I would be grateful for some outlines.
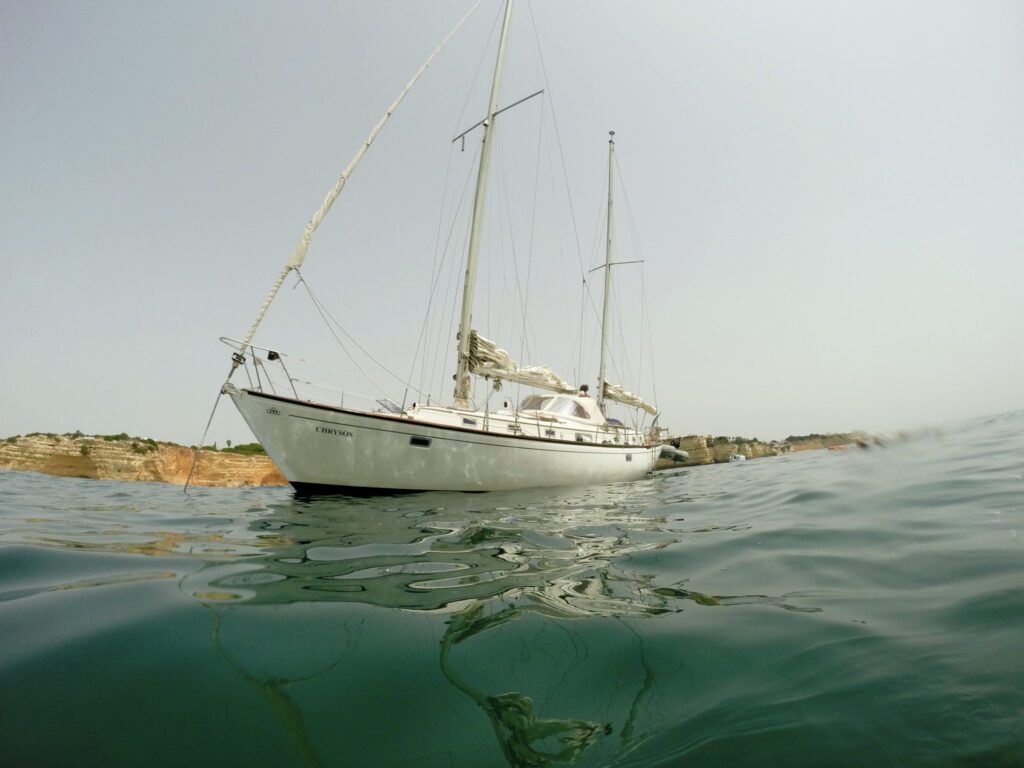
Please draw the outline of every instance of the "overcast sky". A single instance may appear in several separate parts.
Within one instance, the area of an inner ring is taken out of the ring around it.
[[[811,432],[913,428],[1024,407],[1024,3],[994,1],[542,2],[518,4],[502,104],[544,87],[546,94],[500,117],[495,185],[475,325],[518,355],[525,348],[574,382],[596,379],[596,362],[579,345],[581,274],[599,258],[608,130],[615,129],[625,195],[616,211],[622,258],[644,258],[644,266],[617,270],[617,306],[636,321],[645,296],[654,365],[621,351],[616,364],[642,367],[640,380],[623,382],[657,401],[672,432],[777,437]],[[468,0],[420,2],[71,2],[0,0],[0,344],[0,436],[38,431],[136,434],[188,444],[197,442],[231,360],[218,336],[242,337],[315,208],[391,100],[471,4]],[[304,276],[348,332],[390,369],[408,376],[422,329],[433,338],[448,320],[424,321],[429,289],[480,134],[471,134],[464,153],[449,140],[482,116],[491,64],[486,50],[500,7],[486,0],[389,123],[313,243]],[[374,385],[353,368],[290,279],[256,340],[324,366],[340,389],[403,398],[403,387],[360,360]],[[227,400],[219,408],[209,440],[253,439]],[[502,307],[522,307],[527,292],[528,342],[504,337],[521,323]],[[412,376],[436,401],[449,398],[451,365],[437,383]],[[455,228],[448,246],[458,260],[464,236]],[[442,289],[431,306],[453,304]],[[442,334],[442,357],[455,342]]]

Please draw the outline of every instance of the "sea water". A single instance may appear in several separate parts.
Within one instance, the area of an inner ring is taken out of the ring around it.
[[[433,493],[379,499],[299,498],[289,489],[209,489],[54,478],[28,473],[0,472],[0,766],[556,766],[1024,766],[1024,412],[1014,412],[863,450],[821,451],[668,472],[637,482],[598,487],[470,495]]]

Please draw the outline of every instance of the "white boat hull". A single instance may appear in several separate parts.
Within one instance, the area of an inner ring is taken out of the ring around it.
[[[459,491],[486,491],[597,484],[640,479],[652,471],[661,446],[580,443],[518,435],[506,435],[426,423],[404,415],[362,412],[309,403],[246,390],[230,391],[232,399],[252,431],[289,482],[300,492],[377,493],[438,490]]]

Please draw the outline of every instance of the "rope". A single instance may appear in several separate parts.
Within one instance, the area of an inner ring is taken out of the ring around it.
[[[223,394],[223,388],[218,394],[201,438],[194,451],[191,467],[182,492],[187,493],[190,484],[197,466],[200,452],[205,441],[221,397]],[[234,365],[229,373],[229,379],[231,374],[235,369]]]

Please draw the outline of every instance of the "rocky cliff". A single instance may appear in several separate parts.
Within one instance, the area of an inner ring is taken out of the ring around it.
[[[755,440],[731,440],[709,435],[692,435],[679,438],[679,448],[688,452],[689,456],[686,466],[728,462],[733,454],[740,454],[749,459],[781,455],[787,453],[828,448],[840,445],[863,442],[863,438],[857,435],[845,434],[831,434],[767,443]],[[656,468],[663,469],[678,465],[663,461]]]
[[[680,448],[687,451],[690,457],[689,464],[706,464],[728,462],[731,454],[741,454],[749,458],[755,458],[778,455],[785,452],[784,448],[760,442],[746,442],[741,444],[734,442],[716,442],[713,436],[688,436],[680,439]]]
[[[8,438],[0,444],[0,469],[31,471],[60,476],[99,479],[145,481],[184,484],[192,465],[193,451],[183,446],[140,439],[112,440],[108,438],[80,436],[34,435]],[[234,453],[202,450],[192,482],[196,486],[238,487],[245,486],[282,486],[288,483],[266,455],[249,456]]]

